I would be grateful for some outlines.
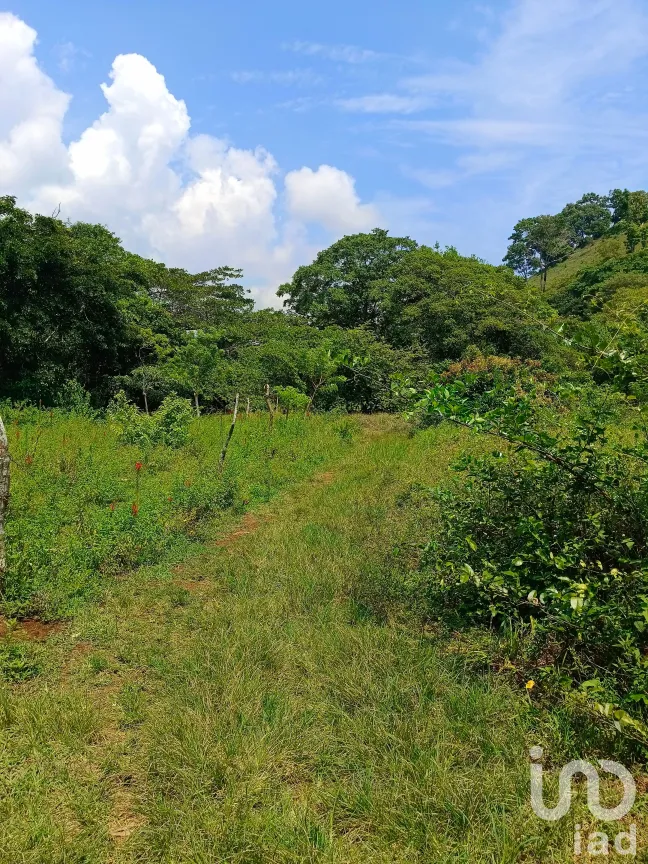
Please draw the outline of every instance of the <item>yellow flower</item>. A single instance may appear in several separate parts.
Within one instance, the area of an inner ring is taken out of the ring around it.
[[[533,680],[528,680],[525,686],[526,686],[527,691],[530,691],[535,685],[535,681]]]

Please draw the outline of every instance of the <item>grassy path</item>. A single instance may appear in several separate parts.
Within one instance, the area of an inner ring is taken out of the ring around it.
[[[541,833],[529,815],[525,721],[519,698],[498,681],[466,675],[441,645],[409,629],[378,624],[347,599],[356,574],[378,562],[391,531],[395,495],[413,479],[435,480],[461,444],[454,431],[444,429],[412,439],[384,422],[385,428],[366,429],[339,463],[248,517],[242,529],[174,572],[134,575],[118,584],[102,607],[89,607],[68,630],[49,639],[49,669],[43,678],[0,693],[0,862],[187,862],[488,862],[570,860],[567,834]]]

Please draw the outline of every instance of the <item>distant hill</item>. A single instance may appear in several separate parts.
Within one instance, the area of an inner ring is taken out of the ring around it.
[[[627,256],[626,241],[626,234],[617,235],[604,237],[593,241],[586,246],[578,249],[565,260],[549,268],[547,275],[546,291],[548,297],[560,291],[584,269],[598,266],[613,259],[623,258]],[[539,274],[529,280],[530,284],[541,287],[541,278]]]

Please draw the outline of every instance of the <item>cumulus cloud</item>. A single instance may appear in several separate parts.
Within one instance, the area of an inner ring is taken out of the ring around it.
[[[200,270],[225,263],[243,267],[257,295],[264,302],[272,301],[275,287],[291,275],[296,266],[310,259],[315,251],[309,241],[308,223],[316,223],[333,232],[369,226],[377,217],[374,208],[359,201],[352,176],[326,165],[314,172],[306,167],[286,175],[287,210],[283,211],[278,190],[280,170],[272,155],[261,147],[242,151],[223,140],[206,135],[191,136],[191,120],[185,103],[170,92],[162,74],[144,57],[137,54],[118,55],[112,65],[109,82],[101,85],[108,109],[69,146],[62,139],[62,123],[70,100],[39,67],[34,52],[36,32],[14,15],[0,14],[0,194],[14,194],[31,210],[48,213],[61,205],[62,217],[102,222],[115,231],[129,248],[187,269]]]
[[[33,54],[37,33],[10,13],[0,13],[0,176],[4,185],[19,194],[24,194],[31,184],[50,178],[61,178],[65,176],[67,163],[66,152],[61,137],[63,119],[69,103],[69,96],[58,90],[52,81],[41,71]]]
[[[287,174],[285,180],[288,210],[295,218],[308,222],[316,222],[334,232],[345,231],[359,231],[375,227],[379,217],[375,206],[361,203],[352,177],[344,171],[328,165],[321,165],[316,171],[305,167]]]

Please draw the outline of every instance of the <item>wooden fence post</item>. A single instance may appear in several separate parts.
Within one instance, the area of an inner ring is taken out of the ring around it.
[[[270,394],[270,385],[266,382],[265,389],[265,399],[268,409],[270,417],[270,429],[272,429],[274,418],[274,411]]]
[[[233,434],[237,418],[239,399],[239,394],[237,393],[236,395],[232,421],[230,428],[220,455],[219,464],[219,473],[222,473],[228,447]]]
[[[5,517],[9,502],[10,490],[10,461],[8,440],[5,428],[1,416],[0,419],[0,591],[4,591],[7,565],[6,564],[5,527]]]

